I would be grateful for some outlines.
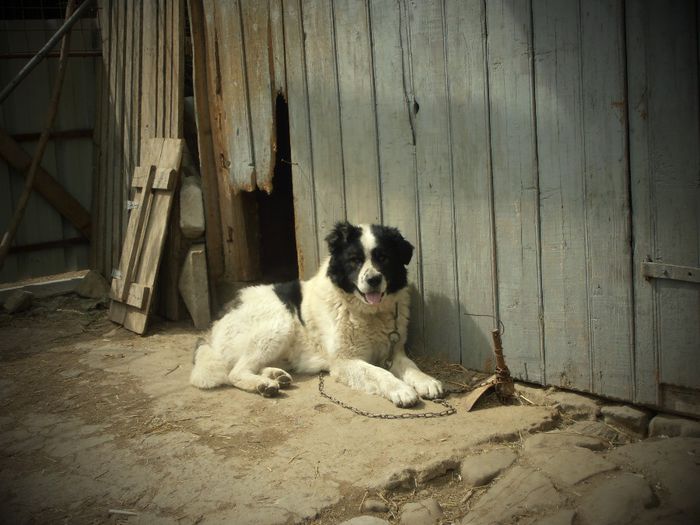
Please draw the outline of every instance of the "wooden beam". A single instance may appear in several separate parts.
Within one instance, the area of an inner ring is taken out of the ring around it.
[[[91,227],[91,217],[89,212],[70,194],[65,190],[61,184],[44,169],[39,165],[34,183],[34,189],[78,230],[85,238],[90,239]],[[31,156],[8,134],[0,128],[0,156],[6,160],[8,164],[24,176],[32,161]]]
[[[49,139],[53,140],[72,139],[92,138],[95,130],[88,128],[84,129],[73,129],[54,131],[50,132]],[[31,132],[29,133],[21,133],[10,135],[16,142],[29,142],[38,140],[40,136],[40,132]]]

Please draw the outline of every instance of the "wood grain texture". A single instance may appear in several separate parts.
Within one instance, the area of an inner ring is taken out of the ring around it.
[[[445,3],[445,43],[447,57],[450,123],[454,185],[456,247],[461,343],[461,364],[474,369],[488,369],[493,355],[490,332],[496,325],[494,246],[494,234],[492,224],[493,200],[490,161],[490,148],[485,30],[485,6],[480,0],[461,1],[449,0]]]
[[[273,96],[280,94],[286,97],[286,72],[284,22],[284,8],[282,0],[269,0],[269,39],[271,50]]]
[[[370,45],[369,16],[367,3],[354,0],[342,0],[333,2],[334,21],[337,61],[343,154],[343,171],[345,175],[345,201],[347,218],[351,223],[381,223],[381,197],[379,183],[378,152],[374,91],[374,79],[372,55]]]
[[[549,0],[533,0],[534,64],[536,80],[537,131],[539,163],[540,206],[542,246],[542,281],[546,343],[546,382],[564,387],[587,390],[592,386],[591,351],[586,222],[586,176],[584,132],[584,91],[587,87],[580,74],[583,61],[590,58],[581,46],[581,25],[578,0],[555,1]],[[586,79],[593,82],[607,79]],[[596,47],[594,53],[602,50]]]
[[[281,159],[291,163],[292,171],[294,199],[295,233],[299,273],[300,278],[308,278],[314,274],[319,264],[319,250],[317,228],[314,176],[314,168],[312,151],[311,130],[309,119],[309,95],[307,81],[307,69],[301,0],[284,1],[285,52],[287,91],[287,98],[289,109],[290,144],[292,159]]]
[[[407,15],[403,6],[394,0],[370,1],[372,56],[375,79],[375,98],[379,160],[379,171],[381,183],[381,207],[384,223],[399,228],[406,239],[414,245],[414,255],[409,267],[409,281],[412,286],[411,322],[409,326],[409,344],[412,351],[423,352],[424,348],[422,317],[423,318],[420,233],[417,206],[417,179],[413,122],[413,98],[410,74],[410,65],[407,61],[409,48]]]
[[[645,280],[641,268],[642,261],[697,267],[700,260],[700,244],[698,237],[700,191],[697,178],[700,162],[697,145],[700,140],[698,128],[698,8],[692,3],[676,3],[672,8],[659,2],[643,1],[627,7],[627,35],[629,90],[631,185],[635,233],[635,327],[636,401],[656,403],[671,409],[681,409],[671,394],[675,388],[699,390],[700,384],[697,375],[700,334],[698,319],[700,297],[695,284],[661,280]],[[696,405],[682,408],[698,413]]]
[[[303,31],[306,39],[304,43],[307,88],[308,116],[310,125],[313,165],[314,173],[324,174],[314,179],[314,192],[319,252],[324,258],[327,254],[327,247],[324,239],[336,222],[346,218],[345,197],[345,179],[343,169],[343,140],[340,122],[338,83],[333,16],[333,3],[329,0],[302,0]]]
[[[542,353],[543,338],[542,321],[542,304],[540,290],[539,206],[531,58],[532,43],[531,39],[530,2],[515,0],[497,0],[487,2],[488,66],[489,71],[492,162],[497,250],[498,301],[500,317],[506,328],[503,342],[510,370],[516,378],[537,382],[544,380]]]
[[[460,361],[460,327],[457,285],[452,158],[452,146],[444,37],[445,21],[442,2],[408,1],[408,15],[410,42],[410,56],[414,97],[413,106],[416,143],[417,186],[419,195],[418,210],[421,230],[423,298],[425,306],[423,313],[423,330],[426,343],[425,353],[440,355],[452,361]]]

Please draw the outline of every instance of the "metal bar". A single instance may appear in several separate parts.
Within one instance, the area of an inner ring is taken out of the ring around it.
[[[72,129],[68,130],[52,131],[49,136],[50,141],[51,140],[74,139],[89,138],[93,137],[94,130],[90,128],[86,128],[84,129]],[[40,132],[33,132],[29,133],[14,134],[10,136],[17,142],[26,142],[35,141],[40,138]]]
[[[9,252],[10,254],[31,252],[55,248],[60,248],[85,244],[89,244],[89,240],[83,237],[74,237],[70,238],[31,244],[11,246]]]
[[[102,57],[102,50],[77,50],[68,52],[68,57]],[[37,54],[33,52],[18,52],[14,53],[0,53],[0,59],[30,59]],[[52,51],[44,55],[45,58],[59,58],[60,53],[56,51]]]
[[[695,283],[700,283],[700,267],[683,266],[660,263],[656,263],[645,261],[642,264],[642,274],[646,280],[655,279],[665,279],[688,282]]]
[[[92,2],[92,0],[85,0],[72,14],[59,29],[40,50],[5,87],[0,94],[0,103],[1,105],[12,92],[21,82],[52,49],[57,43],[72,27],[81,17],[83,13]]]

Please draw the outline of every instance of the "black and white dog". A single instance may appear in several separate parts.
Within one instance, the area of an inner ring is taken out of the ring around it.
[[[200,388],[209,388],[229,384],[246,391],[273,396],[293,381],[288,372],[311,373],[327,370],[338,380],[355,389],[382,396],[402,407],[412,406],[422,397],[430,399],[442,396],[442,384],[421,371],[406,355],[404,349],[409,318],[409,295],[406,266],[411,261],[413,246],[394,228],[377,225],[354,225],[339,222],[326,239],[330,255],[322,264],[317,274],[308,281],[250,287],[241,291],[236,305],[213,325],[209,342],[197,347],[190,383]]]

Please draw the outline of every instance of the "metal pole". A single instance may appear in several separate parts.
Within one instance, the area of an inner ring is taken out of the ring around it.
[[[80,19],[82,14],[92,2],[92,0],[85,0],[65,22],[44,46],[22,69],[7,85],[0,94],[0,104],[2,104],[5,100],[20,83],[53,48],[65,33]]]

